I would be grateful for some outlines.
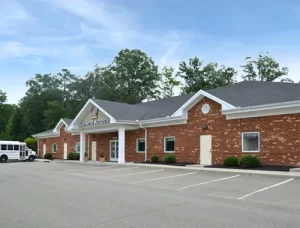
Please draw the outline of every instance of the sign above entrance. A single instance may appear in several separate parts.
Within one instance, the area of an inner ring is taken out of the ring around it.
[[[99,109],[95,107],[92,107],[87,115],[79,125],[79,127],[90,127],[105,124],[110,123],[110,119],[105,115],[101,112],[99,112]]]

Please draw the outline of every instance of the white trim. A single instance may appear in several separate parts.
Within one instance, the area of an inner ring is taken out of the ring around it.
[[[110,147],[109,152],[109,161],[114,161],[112,162],[118,161],[118,158],[113,158],[112,160],[111,153],[111,142],[115,142],[114,143],[118,142],[118,148],[119,146],[119,140],[117,139],[115,140],[110,140],[109,143],[109,149]],[[119,155],[119,150],[118,152],[118,157]],[[116,156],[116,152],[115,150],[115,154]]]
[[[85,112],[88,105],[91,104],[98,108],[100,111],[108,117],[110,118],[110,123],[115,123],[116,121],[114,117],[112,116],[101,107],[95,102],[91,99],[89,99],[80,111],[73,120],[69,127],[68,128],[69,131],[74,129],[74,122],[75,124],[84,112]]]
[[[242,152],[245,153],[259,153],[260,151],[260,132],[242,132]],[[244,148],[244,134],[255,134],[253,133],[258,134],[258,150],[256,151],[245,151]]]
[[[32,135],[34,138],[39,139],[44,139],[53,138],[60,137],[60,134],[52,133],[52,131],[49,135],[49,133],[45,134],[38,134]]]
[[[227,120],[232,119],[246,118],[259,117],[265,116],[280,115],[298,113],[300,113],[300,100],[297,101],[287,102],[276,103],[264,105],[251,106],[245,107],[241,107],[233,109],[227,110],[222,111],[222,113],[227,116],[226,117]]]
[[[209,93],[202,90],[200,90],[194,95],[186,102],[175,112],[173,113],[171,117],[180,116],[184,116],[185,112],[190,108],[196,104],[198,102],[204,97],[206,97],[222,105],[222,110],[232,109],[236,107],[223,100]]]
[[[73,150],[77,153],[80,153],[80,141],[78,142],[79,141],[76,142],[74,148],[75,146],[75,150]],[[77,151],[77,144],[79,144],[79,151]]]
[[[144,138],[136,138],[136,152],[139,153],[145,153],[146,149],[146,139]],[[145,150],[143,151],[139,151],[138,148],[138,140],[141,140],[139,139],[143,139],[145,144]]]
[[[67,126],[68,129],[68,126],[64,120],[63,119],[62,117],[55,127],[53,131],[55,133],[59,133],[60,131],[61,126],[62,128],[62,124],[66,126]]]
[[[175,153],[175,144],[176,140],[175,136],[166,136],[168,137],[164,137],[164,153]],[[174,138],[174,151],[166,151],[166,139],[169,138]]]
[[[52,143],[52,153],[57,153],[57,144],[56,143]],[[56,151],[54,151],[54,144],[56,147]]]

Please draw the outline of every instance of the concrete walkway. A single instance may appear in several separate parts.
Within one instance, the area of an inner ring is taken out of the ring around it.
[[[69,163],[84,165],[108,165],[129,166],[136,166],[158,168],[170,169],[189,170],[197,171],[202,172],[215,172],[232,173],[241,174],[258,175],[273,176],[290,177],[299,178],[300,180],[300,172],[295,172],[295,169],[291,172],[274,171],[252,170],[233,169],[215,168],[208,168],[200,166],[201,165],[181,166],[164,165],[158,164],[143,164],[130,162],[123,164],[119,164],[115,162],[108,162],[102,163],[98,161],[87,161],[83,162],[68,160],[51,160],[50,162],[61,163]],[[45,162],[49,162],[49,161],[50,160],[42,159],[37,159],[34,161]]]

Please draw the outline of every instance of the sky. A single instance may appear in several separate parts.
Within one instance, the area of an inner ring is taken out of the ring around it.
[[[160,66],[173,66],[176,70],[179,63],[195,56],[199,57],[205,64],[213,61],[234,68],[239,71],[238,81],[242,72],[239,67],[245,63],[245,57],[249,56],[256,58],[260,52],[269,52],[281,65],[289,67],[289,77],[298,82],[300,77],[300,0],[253,0],[249,1],[233,0],[107,0],[0,0],[0,89],[7,93],[9,103],[18,103],[27,90],[26,81],[38,73],[44,74],[49,73],[55,74],[65,67],[78,76],[84,76],[86,72],[93,70],[95,65],[105,65],[111,62],[122,48],[137,48],[142,50]]]

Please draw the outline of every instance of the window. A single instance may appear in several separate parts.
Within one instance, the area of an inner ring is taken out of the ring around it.
[[[14,145],[14,150],[20,151],[19,150],[19,145]]]
[[[242,133],[242,151],[245,152],[259,152],[260,150],[260,137],[259,132],[246,132]]]
[[[13,150],[13,145],[8,145],[7,148],[7,150]]]
[[[145,152],[145,144],[146,146],[145,142],[145,138],[137,138],[136,141],[136,151],[139,152]]]
[[[80,153],[80,142],[76,142],[75,147],[75,151],[78,153]]]
[[[170,153],[175,152],[175,137],[165,137],[164,140],[164,152],[166,153]]]
[[[1,145],[1,150],[7,150],[7,145]]]
[[[52,152],[55,153],[57,152],[57,145],[56,144],[52,144]]]

